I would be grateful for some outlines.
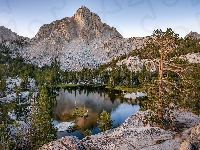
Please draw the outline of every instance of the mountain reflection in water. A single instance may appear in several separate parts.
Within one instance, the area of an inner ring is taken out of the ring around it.
[[[91,129],[93,134],[99,133],[100,131],[97,126],[97,120],[99,116],[103,109],[112,114],[111,115],[112,120],[114,120],[113,125],[118,125],[124,122],[124,120],[132,114],[138,111],[139,107],[134,101],[132,102],[127,103],[123,96],[122,92],[120,91],[115,90],[107,89],[103,87],[83,87],[79,86],[81,87],[70,87],[63,89],[64,88],[59,89],[59,96],[57,96],[57,104],[54,108],[53,113],[53,118],[55,119],[54,124],[56,124],[60,122],[66,122],[76,120],[76,123],[82,130]],[[88,110],[88,117],[85,118],[81,117],[72,118],[70,117],[72,114],[75,107],[82,108],[86,110]],[[66,131],[64,132],[58,132],[58,138],[61,138],[63,136],[70,135],[74,135],[81,139],[83,138],[83,136],[80,132],[76,131],[72,133],[67,133]]]

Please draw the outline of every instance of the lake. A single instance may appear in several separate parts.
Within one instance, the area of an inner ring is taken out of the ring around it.
[[[100,132],[100,131],[97,124],[97,120],[99,116],[103,109],[110,113],[111,114],[111,118],[113,121],[113,126],[116,126],[121,124],[131,115],[135,113],[140,109],[139,105],[134,101],[136,100],[128,100],[123,97],[123,93],[120,91],[104,88],[106,87],[87,87],[80,86],[76,87],[71,87],[63,88],[59,89],[59,96],[57,96],[57,104],[54,108],[53,111],[54,125],[56,125],[61,122],[70,122],[75,120],[76,124],[83,130],[90,129],[92,132],[92,134],[96,134]],[[76,107],[83,109],[88,111],[88,117],[79,117],[73,118],[70,116],[74,113],[73,112]],[[79,137],[77,138],[81,139],[85,136],[79,131],[77,130],[69,134],[67,131],[61,132],[57,132],[58,138],[65,136],[73,135]]]

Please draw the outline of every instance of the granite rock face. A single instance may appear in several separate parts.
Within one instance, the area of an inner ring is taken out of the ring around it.
[[[144,66],[145,66],[147,70],[151,72],[155,72],[157,69],[156,61],[157,63],[158,61],[158,59],[150,60],[152,59],[141,59],[137,56],[129,56],[131,57],[122,60],[116,63],[116,65],[121,66],[119,65],[125,64],[129,70],[137,72],[137,71],[141,71],[143,67]]]
[[[80,142],[77,137],[73,136],[67,136],[65,137],[60,139],[56,141],[53,141],[48,144],[43,146],[44,147],[39,148],[39,150],[51,150],[49,149],[54,150],[85,150],[85,147]]]
[[[60,20],[57,20],[49,24],[46,24],[41,27],[39,31],[33,39],[33,40],[40,41],[50,38],[54,38],[59,40],[59,38],[66,40],[68,42],[72,41],[77,38],[79,39],[83,39],[84,41],[89,42],[97,38],[99,38],[103,40],[109,38],[123,38],[121,34],[114,28],[102,23],[100,18],[97,14],[90,12],[90,10],[84,6],[83,6],[77,10],[73,17],[67,17]]]
[[[61,64],[61,69],[66,70],[80,70],[84,67],[91,68],[97,67],[101,64],[108,62],[112,59],[117,57],[121,55],[142,47],[145,43],[148,37],[127,38],[123,38],[121,34],[113,27],[101,22],[100,18],[97,14],[93,13],[87,8],[83,6],[76,11],[76,13],[71,17],[67,17],[60,20],[53,21],[52,23],[41,26],[38,32],[35,37],[31,39],[21,40],[17,34],[7,30],[5,35],[3,26],[0,29],[0,43],[7,41],[7,40],[12,41],[18,39],[17,43],[10,42],[6,45],[16,54],[18,54],[24,58],[27,63],[31,63],[36,65],[40,67],[46,65],[50,65],[56,58]]]
[[[158,65],[159,59],[141,59],[137,56],[131,56],[127,58],[117,62],[116,65],[121,66],[119,65],[125,64],[130,71],[136,71],[134,72],[141,71],[143,67],[144,66],[145,66],[147,70],[151,72],[155,72],[158,68]],[[190,63],[200,63],[200,53],[189,53],[185,55],[181,55],[179,58],[189,62]]]
[[[173,134],[169,132],[159,128],[151,127],[144,127],[142,128],[119,128],[109,131],[104,134],[105,133],[102,133],[98,135],[93,135],[89,137],[87,137],[81,140],[83,144],[86,148],[102,149],[106,150],[110,149],[114,150],[129,149],[142,149],[142,148],[157,144],[157,142],[162,141],[168,140],[173,138]]]
[[[100,18],[97,14],[93,13],[86,7],[83,6],[76,11],[73,17],[67,17],[42,26],[36,35],[31,41],[29,46],[21,53],[22,57],[34,64],[41,66],[46,65],[44,64],[50,65],[55,58],[61,62],[61,69],[66,70],[80,70],[84,67],[92,68],[97,67],[101,64],[108,62],[113,58],[129,52],[137,48],[141,48],[144,44],[146,38],[133,38],[127,39],[123,38],[121,34],[114,28],[104,23],[102,23]]]

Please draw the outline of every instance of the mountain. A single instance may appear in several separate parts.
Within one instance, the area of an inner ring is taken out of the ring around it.
[[[9,29],[3,26],[0,26],[0,43],[8,42],[13,41],[20,40],[21,39],[25,39],[23,40],[27,39],[28,39],[28,38],[17,35],[17,33],[13,32]]]
[[[12,44],[8,46],[15,52],[19,54],[24,58],[26,62],[34,64],[40,66],[46,65],[50,65],[54,60],[60,61],[61,69],[66,70],[80,70],[84,67],[91,68],[97,67],[101,64],[108,62],[114,58],[121,55],[142,47],[145,43],[146,37],[129,38],[125,38],[113,27],[101,22],[100,18],[97,14],[93,13],[87,8],[83,6],[76,11],[76,13],[71,17],[67,17],[60,20],[53,21],[52,23],[41,26],[38,32],[33,39],[26,39],[24,45],[24,41],[20,39],[17,46]],[[13,32],[13,40],[19,37]]]
[[[74,16],[70,17],[63,18],[63,19],[55,21],[49,24],[46,24],[41,27],[39,31],[34,38],[34,40],[39,41],[41,41],[47,38],[50,39],[58,39],[60,38],[68,42],[72,41],[76,39],[84,40],[87,43],[95,39],[99,38],[103,40],[107,38],[117,38],[121,39],[123,38],[121,34],[114,28],[102,23],[100,18],[97,14],[90,12],[90,10],[84,6],[83,6],[77,10]]]
[[[190,37],[193,39],[200,39],[200,34],[196,33],[198,32],[193,32],[191,31],[190,33],[185,36],[185,38]]]

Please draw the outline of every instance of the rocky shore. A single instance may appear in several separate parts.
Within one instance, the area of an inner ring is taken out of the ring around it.
[[[144,124],[144,115],[148,112],[142,111],[138,111],[137,113],[127,118],[123,124],[116,128],[109,130],[104,133],[100,133],[95,135],[87,136],[84,139],[80,140],[76,137],[72,136],[67,136],[57,140],[49,143],[41,147],[40,150],[54,149],[73,150],[95,149],[100,150],[143,150],[195,150],[200,148],[200,116],[195,115],[195,114],[183,111],[178,111],[174,112],[176,116],[177,121],[182,125],[179,131],[175,131],[165,130],[158,127],[153,127]]]

